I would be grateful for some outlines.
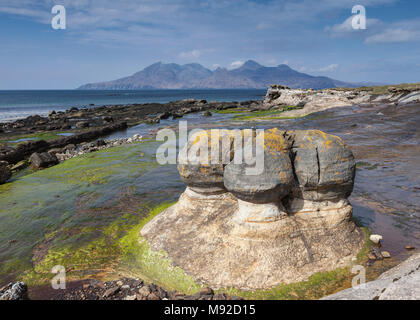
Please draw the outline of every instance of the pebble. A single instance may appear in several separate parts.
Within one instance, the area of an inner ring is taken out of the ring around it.
[[[382,251],[381,254],[383,258],[390,258],[391,256],[391,254],[387,251]]]
[[[374,243],[377,244],[381,243],[379,242],[384,238],[381,235],[373,234],[370,236],[370,240]]]
[[[143,286],[143,287],[139,289],[138,293],[143,296],[146,297],[151,293],[151,291],[149,287],[147,286]]]

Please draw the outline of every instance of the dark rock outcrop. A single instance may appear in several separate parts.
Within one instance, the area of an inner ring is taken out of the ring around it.
[[[12,173],[9,167],[9,164],[5,161],[0,161],[0,184],[6,183],[8,179],[9,180],[12,175]]]

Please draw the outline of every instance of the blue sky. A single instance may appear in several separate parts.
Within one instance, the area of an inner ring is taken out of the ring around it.
[[[339,80],[356,82],[365,81],[387,83],[420,82],[420,1],[416,0],[310,0],[281,1],[231,0],[71,0],[0,0],[0,89],[71,89],[85,83],[110,80],[129,75],[157,61],[184,63],[197,62],[213,70],[217,66],[232,68],[251,58],[264,65],[272,66],[284,63],[299,71],[315,75],[325,75]],[[67,30],[54,30],[51,26],[51,9],[56,4],[64,5],[67,13]],[[351,26],[352,6],[360,4],[367,8],[367,30],[353,30]]]

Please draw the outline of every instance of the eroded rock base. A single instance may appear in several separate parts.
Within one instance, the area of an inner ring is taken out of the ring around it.
[[[164,250],[172,261],[173,265],[181,267],[187,274],[215,289],[232,287],[243,290],[268,289],[283,283],[292,283],[306,280],[316,272],[329,271],[347,265],[363,246],[364,233],[351,221],[352,207],[346,200],[332,201],[314,204],[305,200],[295,202],[283,207],[291,211],[271,221],[260,221],[254,222],[235,219],[235,212],[238,212],[238,201],[232,194],[228,193],[210,196],[199,196],[187,189],[181,196],[179,202],[158,215],[142,229],[141,235],[147,239],[153,250]]]

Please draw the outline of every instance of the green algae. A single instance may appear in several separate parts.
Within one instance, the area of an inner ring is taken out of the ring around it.
[[[169,290],[174,290],[190,294],[198,292],[203,287],[196,283],[193,278],[185,274],[181,268],[173,266],[165,251],[156,252],[151,249],[148,243],[140,234],[140,230],[156,215],[174,203],[165,203],[152,210],[147,218],[129,232],[121,239],[119,243],[122,249],[121,262],[122,268],[128,276],[140,277],[144,280],[157,284]]]
[[[87,261],[85,269],[102,267],[103,261],[112,259],[115,247],[109,244],[115,238],[103,230],[124,215],[129,214],[132,219],[125,219],[121,229],[136,223],[147,213],[145,202],[160,203],[162,195],[152,194],[148,200],[138,199],[146,193],[141,179],[143,175],[158,166],[154,158],[155,142],[146,142],[127,146],[112,148],[74,158],[54,167],[20,177],[9,183],[0,186],[0,281],[13,276],[35,282],[45,280],[43,272],[49,271],[52,264],[64,264],[77,266],[80,262]],[[132,201],[138,201],[135,206]],[[83,251],[76,251],[83,247]]]
[[[300,118],[305,116],[283,117],[281,117],[282,114],[287,111],[302,109],[302,107],[298,106],[285,106],[281,108],[283,109],[269,110],[252,111],[250,112],[244,113],[237,115],[232,119],[235,120],[243,121],[256,120],[268,120],[289,119],[295,119]]]
[[[240,108],[227,108],[229,109],[219,110],[215,109],[211,110],[212,113],[223,114],[230,114],[245,113],[250,112],[246,109]]]

